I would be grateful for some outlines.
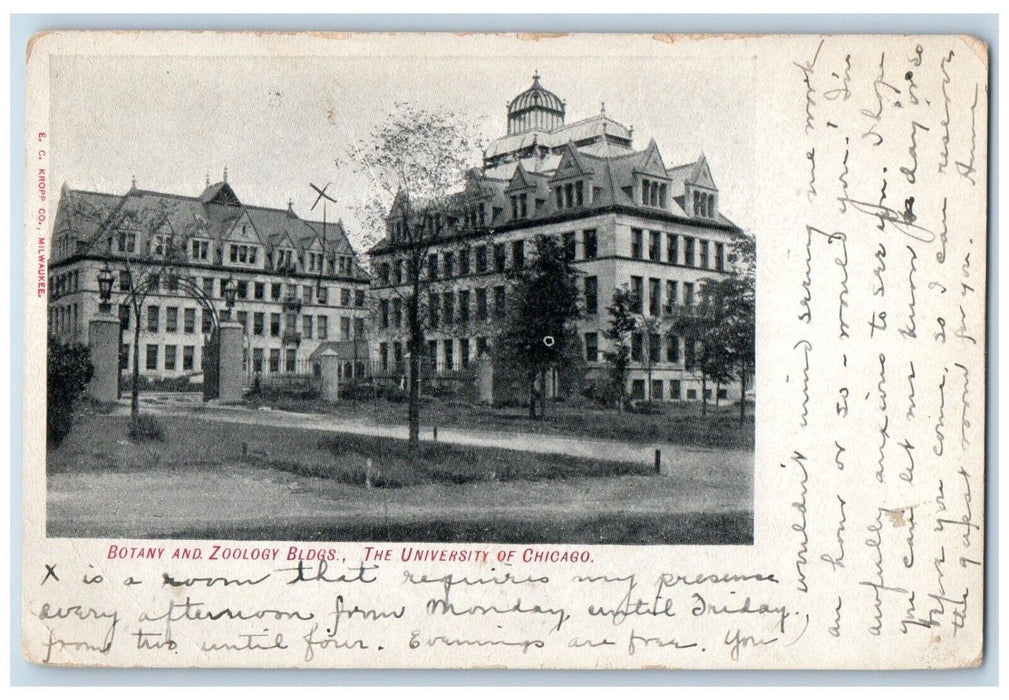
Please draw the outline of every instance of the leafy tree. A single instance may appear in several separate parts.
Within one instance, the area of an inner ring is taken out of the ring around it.
[[[702,380],[702,413],[706,413],[706,389],[709,381],[719,384],[738,379],[741,384],[740,424],[745,420],[745,394],[747,381],[753,375],[755,359],[755,242],[747,235],[736,244],[732,257],[733,269],[730,275],[720,279],[706,279],[701,283],[698,304],[677,307],[672,324],[685,338],[688,347],[685,356],[685,369],[700,373]]]
[[[540,235],[535,238],[535,256],[526,266],[510,271],[511,291],[505,324],[499,339],[499,348],[504,359],[514,366],[525,369],[530,402],[529,407],[529,419],[536,419],[535,386],[538,378],[541,389],[540,419],[544,419],[546,403],[545,381],[548,371],[564,369],[575,363],[580,355],[580,345],[574,323],[581,317],[578,271],[568,261],[563,246],[553,237]]]
[[[401,102],[388,119],[373,130],[369,137],[356,144],[350,151],[351,161],[371,185],[371,193],[358,207],[360,216],[373,231],[386,231],[392,218],[398,221],[397,238],[389,244],[402,254],[406,275],[405,285],[393,288],[404,302],[408,332],[407,348],[409,357],[408,413],[409,443],[413,449],[419,444],[420,416],[420,362],[426,351],[425,334],[428,316],[423,305],[432,280],[425,264],[433,245],[449,236],[460,207],[458,192],[466,189],[468,165],[480,147],[473,128],[452,112],[431,111]]]
[[[610,366],[610,386],[616,397],[618,409],[623,413],[626,397],[626,386],[631,362],[630,340],[631,334],[638,328],[639,320],[636,314],[639,299],[625,286],[614,290],[612,302],[607,308],[610,318],[608,327],[603,332],[604,337],[610,341],[612,348],[604,353],[604,357]]]
[[[77,343],[64,344],[55,338],[50,338],[48,344],[47,373],[47,442],[54,447],[58,447],[71,430],[75,404],[83,394],[93,375],[93,368],[88,347]]]

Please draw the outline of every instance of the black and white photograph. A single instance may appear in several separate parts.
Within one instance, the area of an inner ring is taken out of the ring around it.
[[[52,537],[328,541],[751,545],[753,530],[757,240],[752,181],[769,175],[754,159],[753,107],[725,83],[748,80],[748,69],[698,54],[676,62],[551,55],[530,42],[510,56],[467,57],[55,56],[50,62],[52,239],[48,254],[46,533]]]

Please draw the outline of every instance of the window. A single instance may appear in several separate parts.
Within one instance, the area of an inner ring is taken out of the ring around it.
[[[184,325],[184,332],[190,334],[195,332],[195,309],[189,308],[184,309],[183,319]]]
[[[476,308],[476,318],[479,320],[486,320],[488,316],[487,294],[487,290],[483,288],[478,288],[475,290]]]
[[[438,278],[438,258],[437,254],[430,254],[428,257],[428,278],[434,280]]]
[[[280,313],[270,313],[270,335],[273,337],[278,337],[280,334]]]
[[[156,334],[159,330],[159,307],[151,304],[148,308],[148,325],[147,330]]]
[[[119,316],[122,330],[128,330],[130,326],[131,308],[128,304],[119,304]]]
[[[555,186],[555,198],[558,209],[568,209],[584,206],[585,200],[585,188],[583,180],[580,180]]]
[[[294,373],[296,370],[296,349],[292,348],[288,348],[285,353],[285,371],[288,373]]]
[[[694,286],[695,287],[694,283],[684,282],[683,286],[684,300],[684,304],[688,305],[693,305],[695,302]]]
[[[302,323],[303,337],[306,339],[311,339],[313,336],[313,324],[314,320],[311,315],[305,315],[302,319]]]
[[[700,259],[699,267],[705,269],[709,269],[709,245],[707,240],[698,240],[699,247]]]
[[[207,260],[209,249],[209,241],[203,240],[192,240],[191,245],[192,258],[195,260]]]
[[[389,366],[389,347],[387,342],[381,342],[379,346],[380,368],[382,372],[388,372]]]
[[[506,269],[506,252],[504,244],[494,244],[494,257],[495,271],[502,274]]]
[[[349,307],[351,303],[351,288],[340,288],[340,305],[345,307]]]
[[[514,269],[522,269],[524,266],[524,240],[512,241],[512,261]]]
[[[202,280],[202,289],[205,296],[210,297],[214,296],[214,277],[203,277]]]
[[[349,340],[351,337],[351,326],[349,317],[340,317],[340,331],[342,340]],[[363,321],[363,319],[355,319],[355,321]],[[360,333],[363,335],[363,327]]]
[[[505,313],[505,286],[496,286],[494,289],[494,313],[496,317],[502,317]]]
[[[476,345],[477,355],[478,359],[483,357],[490,352],[490,346],[488,338],[484,337],[478,337]]]
[[[191,345],[183,346],[183,362],[182,367],[184,371],[189,371],[194,369],[194,365],[195,347]]]
[[[129,271],[120,271],[119,276],[119,287],[120,291],[130,291],[131,287],[131,277]]]
[[[213,321],[211,311],[204,309],[202,312],[202,333],[208,333],[212,332],[213,326]]]
[[[363,338],[365,334],[365,319],[360,317],[353,318],[354,328],[354,337],[359,338]]]
[[[323,340],[328,338],[328,317],[320,314],[317,318],[317,333],[318,339]]]
[[[678,235],[674,234],[667,234],[667,262],[674,264],[679,264]]]
[[[649,314],[652,316],[658,316],[661,311],[661,280],[654,278],[649,278]]]
[[[446,324],[450,324],[454,323],[454,292],[448,291],[443,293],[442,301],[444,322]]]
[[[382,285],[388,285],[390,280],[390,265],[387,263],[382,263],[379,267],[379,279]]]
[[[510,199],[513,219],[525,219],[528,215],[528,197],[527,193],[523,193],[516,195],[511,195]]]
[[[273,283],[271,286],[271,299],[275,301],[279,301],[282,295],[283,285],[279,283]]]
[[[576,238],[574,232],[563,233],[562,240],[565,261],[573,261],[576,257]]]
[[[641,379],[636,379],[631,381],[631,400],[643,400],[645,397],[645,380]]]
[[[661,336],[657,333],[650,333],[648,337],[648,351],[649,361],[653,363],[659,362],[661,359]]]
[[[651,386],[651,391],[650,400],[655,400],[659,401],[663,400],[663,380],[653,380]]]
[[[151,370],[156,370],[158,365],[158,346],[153,344],[148,344],[146,347],[146,369]]]
[[[694,253],[695,249],[695,239],[692,237],[684,237],[684,265],[691,267],[695,266],[695,257]]]
[[[428,308],[429,322],[432,327],[437,327],[439,323],[440,296],[435,291],[428,294]]]
[[[670,380],[670,387],[669,398],[677,401],[681,400],[682,392],[681,386],[682,384],[681,380]]]
[[[649,260],[654,261],[661,261],[661,232],[655,231],[649,231],[649,247],[648,252]]]
[[[642,243],[643,231],[640,229],[631,229],[631,258],[640,259],[643,257]]]
[[[639,332],[631,333],[631,360],[634,362],[643,362],[643,334]]]
[[[166,307],[166,332],[177,332],[178,328],[178,307]]]
[[[280,349],[274,348],[270,349],[269,360],[269,369],[271,373],[278,373],[280,366]]]
[[[589,332],[584,335],[585,341],[585,358],[587,362],[598,362],[598,333],[594,332]]]
[[[320,286],[317,291],[318,293],[318,302],[321,306],[328,302],[328,287]],[[362,306],[363,304],[363,298],[362,300]]]
[[[642,189],[641,202],[643,206],[666,208],[667,204],[668,184],[642,178]]]
[[[253,334],[257,336],[264,336],[264,313],[260,312],[255,312],[253,316]]]
[[[263,369],[263,348],[254,348],[253,351],[253,371],[257,374],[261,374]]]
[[[679,363],[681,358],[680,353],[680,339],[678,335],[674,334],[668,334],[666,341],[666,361],[672,363]]]
[[[454,252],[448,251],[443,254],[443,277],[450,278],[454,275],[455,264],[454,266]]]
[[[398,297],[393,299],[392,310],[393,308],[393,325],[397,328],[401,328],[403,323],[402,304],[402,300]]]
[[[707,218],[715,218],[715,198],[714,194],[704,193],[694,190],[693,193],[693,212],[695,215]]]
[[[248,334],[248,312],[244,311],[239,311],[237,314],[237,318],[243,329],[243,334]]]
[[[164,369],[167,371],[174,371],[176,368],[176,358],[177,346],[173,345],[165,345],[165,364]]]
[[[463,290],[459,292],[459,321],[462,323],[468,323],[470,314],[470,294],[469,290]]]
[[[585,277],[584,297],[585,301],[585,310],[586,314],[591,315],[598,313],[598,279],[594,276]]]
[[[254,282],[254,298],[257,300],[263,300],[265,295],[265,283],[259,282]]]
[[[468,369],[470,365],[470,356],[469,358],[470,343],[468,338],[462,338],[459,342],[460,366],[462,370]]]
[[[592,229],[583,231],[583,258],[588,259],[593,259],[597,257],[597,234],[596,230]]]
[[[678,302],[677,296],[678,288],[678,282],[674,280],[670,280],[666,282],[666,307],[667,312],[672,312],[673,308]]]
[[[466,275],[470,274],[471,260],[471,252],[469,248],[464,248],[460,251],[459,262],[459,271],[460,275]]]
[[[688,337],[684,341],[684,364],[689,368],[693,368],[696,364],[696,357],[697,343],[693,339]]]
[[[403,347],[401,342],[398,341],[393,343],[393,359],[395,371],[402,372],[402,367],[404,355],[403,354]]]
[[[431,362],[436,363],[437,361],[437,341],[433,340],[427,342],[427,357]]]
[[[454,368],[454,341],[451,339],[446,339],[443,344],[444,350],[444,366],[446,371],[452,371]]]
[[[631,292],[633,297],[632,301],[633,311],[636,313],[642,313],[643,305],[643,278],[638,276],[631,276]]]
[[[356,289],[354,296],[354,305],[359,308],[364,306],[365,302],[365,291],[362,289]],[[324,303],[324,294],[321,303]]]
[[[120,349],[120,356],[119,354],[120,363],[119,367],[121,371],[129,369],[129,359],[130,345],[124,343]]]
[[[389,302],[386,298],[380,301],[380,323],[382,328],[389,328]]]
[[[715,269],[718,271],[725,271],[725,257],[724,244],[719,242],[715,244]]]
[[[476,248],[476,273],[482,273],[487,271],[487,246],[480,246]]]

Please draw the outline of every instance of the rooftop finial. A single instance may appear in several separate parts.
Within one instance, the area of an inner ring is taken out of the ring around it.
[[[209,172],[207,172],[206,175],[206,186],[210,187],[210,179]]]
[[[137,183],[135,175],[133,175],[132,178],[132,183],[131,187],[132,189],[136,189],[137,185]]]
[[[227,184],[228,178],[228,169],[226,165],[223,170],[223,182]]]
[[[600,114],[605,116],[606,112],[605,103],[603,100],[601,103],[601,107]]]
[[[540,76],[540,75],[537,69],[536,71],[535,69],[533,77],[534,83],[538,83]]]

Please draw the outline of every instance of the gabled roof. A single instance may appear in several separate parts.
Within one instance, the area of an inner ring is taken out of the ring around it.
[[[580,153],[573,143],[568,142],[561,156],[561,160],[551,180],[552,181],[593,174],[593,169],[590,163],[590,158]]]
[[[533,188],[537,185],[530,175],[526,170],[520,161],[505,191],[508,192]]]
[[[222,181],[207,186],[199,198],[204,204],[215,203],[230,206],[239,206],[241,203],[234,191],[226,181]]]

